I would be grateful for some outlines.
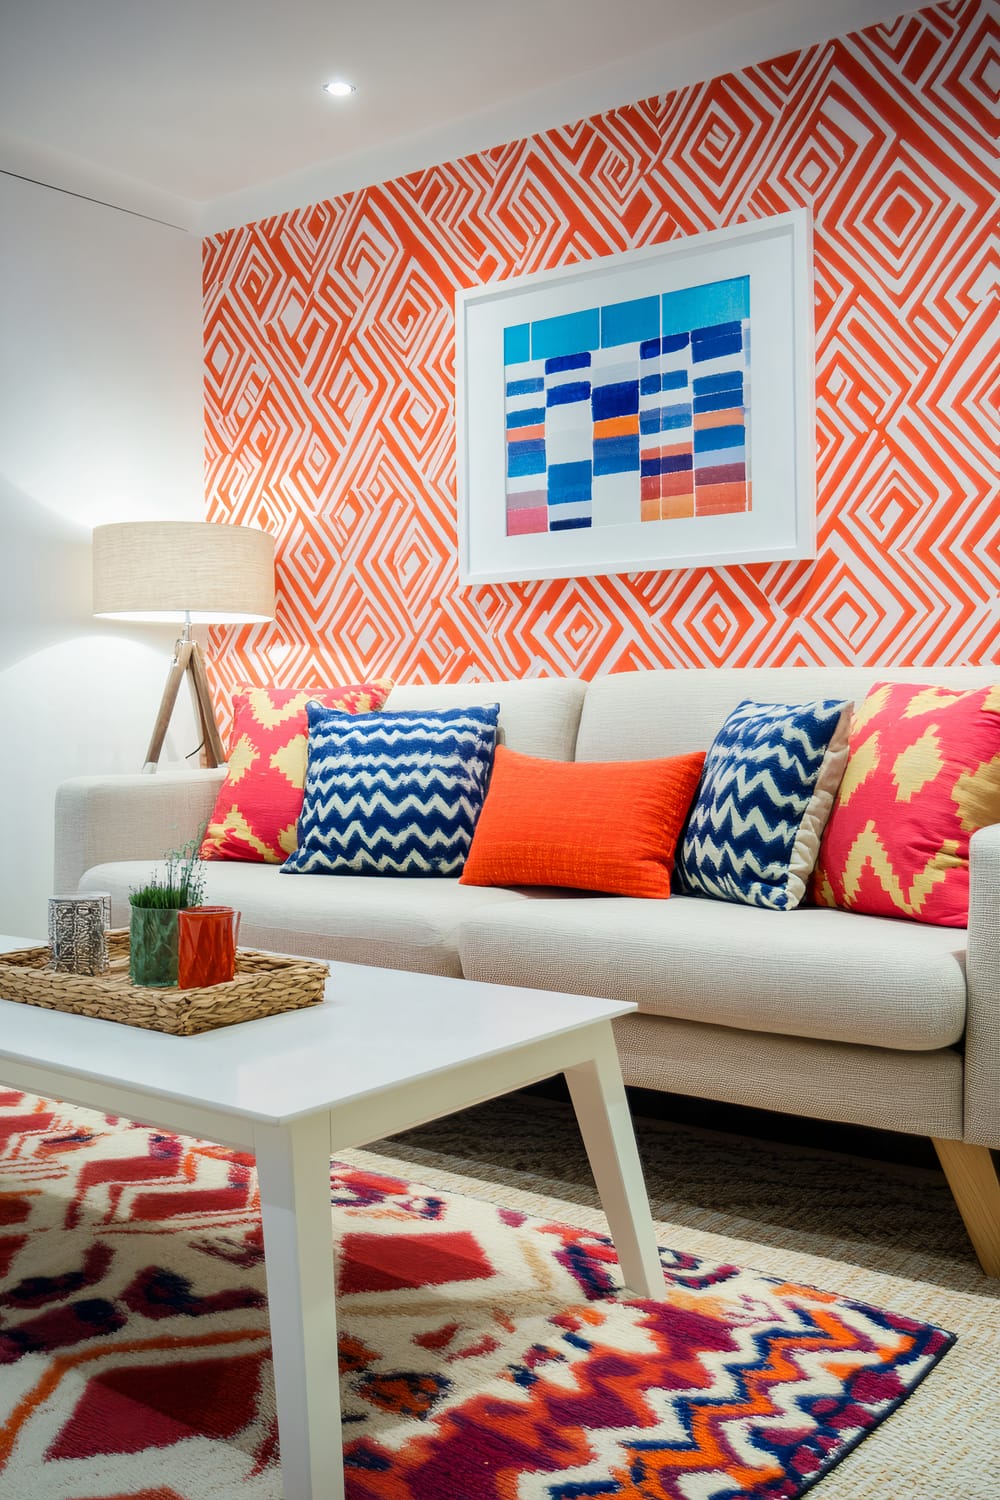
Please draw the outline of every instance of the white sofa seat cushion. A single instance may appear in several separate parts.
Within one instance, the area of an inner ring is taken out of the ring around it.
[[[542,900],[466,913],[458,938],[463,972],[468,978],[602,996],[637,1003],[641,1012],[755,1031],[907,1050],[931,1050],[952,1045],[962,1037],[966,1011],[965,931],[813,908],[783,913],[680,895],[663,901],[602,897],[553,902]]]
[[[316,875],[281,876],[279,866],[223,861],[205,863],[204,902],[231,905],[242,913],[240,945],[362,964],[460,977],[461,968],[457,950],[457,930],[461,919],[483,905],[521,904],[532,899],[526,892],[460,886],[454,878],[381,878]],[[97,865],[85,873],[79,889],[111,891],[114,925],[126,926],[129,919],[128,892],[143,883],[162,862],[132,861]]]

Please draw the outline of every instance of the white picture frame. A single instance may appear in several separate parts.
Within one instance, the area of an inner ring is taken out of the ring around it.
[[[800,210],[558,270],[529,274],[459,292],[456,299],[456,409],[460,583],[465,585],[811,558],[816,546],[814,356],[811,224],[807,209]],[[577,343],[591,345],[587,370],[553,374],[549,367],[585,357],[558,352]],[[704,387],[730,382],[717,399],[734,403],[732,411],[698,411],[713,399]],[[632,369],[659,372],[638,377],[640,412],[631,416]],[[666,390],[685,373],[667,365],[686,359],[687,388]],[[684,331],[692,316],[713,324]],[[631,405],[626,417],[614,417],[620,399]],[[654,349],[654,303],[662,336]],[[677,433],[654,425],[686,422]],[[671,352],[687,336],[687,354]],[[744,479],[740,478],[740,410]],[[698,374],[737,367],[739,373]]]

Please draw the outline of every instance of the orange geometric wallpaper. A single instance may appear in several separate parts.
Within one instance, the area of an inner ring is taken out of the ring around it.
[[[1000,73],[996,0],[952,0],[896,21],[520,141],[217,235],[204,252],[208,518],[264,526],[277,536],[279,605],[273,624],[211,632],[217,692],[227,698],[237,683],[311,684],[386,675],[405,681],[600,673],[634,667],[845,662],[930,666],[1000,660],[1000,488],[998,484],[997,90]],[[454,307],[456,288],[567,265],[803,206],[811,208],[814,225],[819,556],[813,561],[459,588],[457,580]]]

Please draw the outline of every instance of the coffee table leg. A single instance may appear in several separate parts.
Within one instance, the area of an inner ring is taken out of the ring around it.
[[[330,1118],[324,1113],[283,1126],[255,1126],[254,1142],[260,1190],[284,1500],[342,1500],[344,1489],[330,1197]]]
[[[565,1074],[592,1171],[618,1255],[626,1287],[641,1296],[663,1300],[664,1280],[643,1175],[610,1022],[604,1027],[602,1040],[592,1060],[566,1070]]]

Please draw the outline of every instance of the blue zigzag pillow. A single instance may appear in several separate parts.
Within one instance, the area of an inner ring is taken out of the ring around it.
[[[841,700],[823,700],[797,705],[767,704],[744,699],[727,719],[707,754],[698,792],[682,839],[676,864],[676,883],[683,892],[786,911],[800,904],[818,855],[820,840],[846,764],[852,704]]]
[[[308,756],[302,811],[298,823],[298,847],[282,866],[282,873],[362,874],[401,876],[458,876],[463,868],[486,791],[497,737],[498,704],[440,711],[386,711],[357,715],[308,704]]]

